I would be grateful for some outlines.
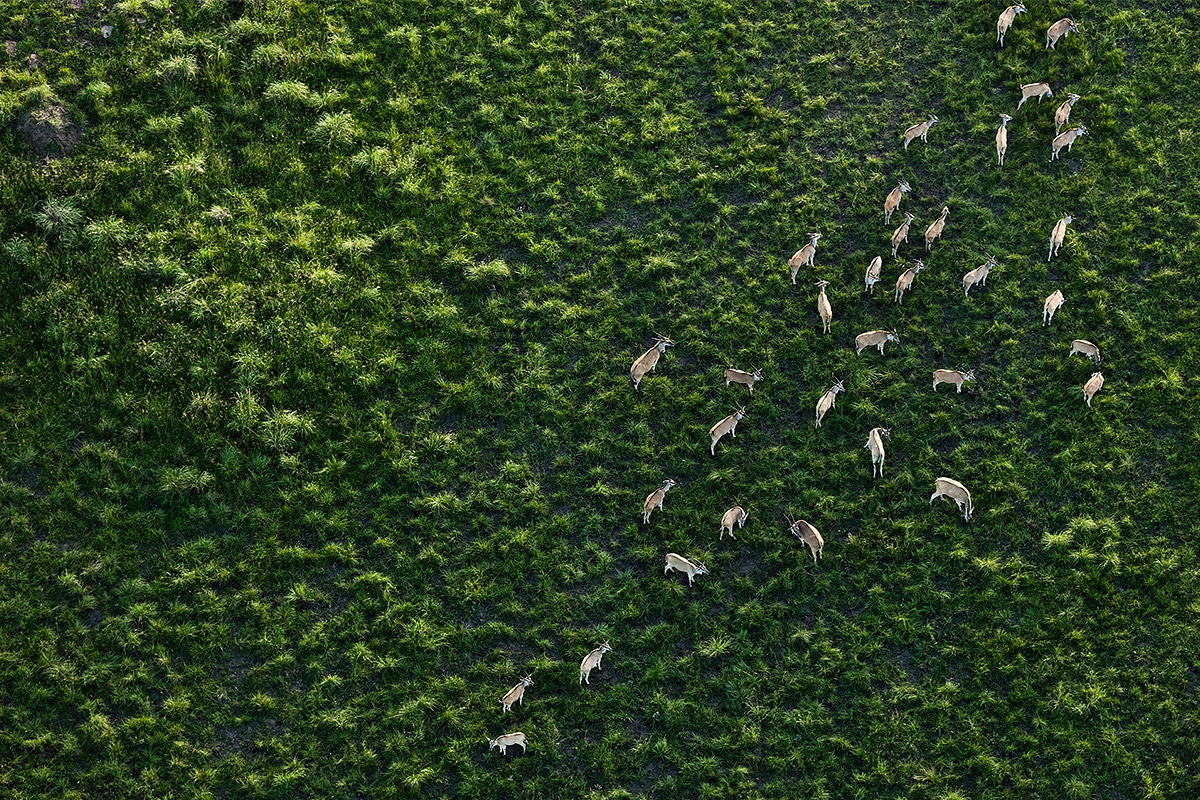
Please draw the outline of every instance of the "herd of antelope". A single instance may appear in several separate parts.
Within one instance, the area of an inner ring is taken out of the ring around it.
[[[1059,158],[1064,147],[1070,152],[1075,141],[1089,133],[1083,124],[1063,132],[1079,96],[1071,93],[1054,113],[1055,135],[1051,143],[1051,163]],[[645,375],[655,370],[665,351],[676,343],[657,332],[650,347],[634,361],[629,371],[634,391],[638,391]],[[966,522],[971,522],[974,509],[970,492],[960,481],[938,476],[929,505],[942,496],[954,501]],[[823,554],[824,539],[814,525],[786,514],[789,531],[807,546],[816,565]],[[884,440],[891,440],[891,428],[873,427],[863,448],[869,451],[873,478],[882,477],[885,455]],[[696,577],[711,574],[701,561],[669,551],[665,555],[664,574],[677,570],[685,575],[690,588]],[[811,232],[806,243],[787,261],[793,285],[803,267],[814,268],[820,232]],[[742,406],[709,428],[710,456],[715,456],[715,446],[727,434],[736,439],[736,425],[748,416]],[[886,342],[901,343],[896,331],[877,330],[861,333],[853,340],[856,355],[873,346],[883,355]],[[934,369],[933,391],[942,383],[953,384],[960,395],[966,382],[976,381],[975,370]],[[749,514],[738,504],[722,514],[719,525],[719,541],[745,527]],[[842,382],[836,379],[817,401],[815,412],[815,428],[820,429],[827,413],[835,408],[837,395],[846,391]],[[600,668],[602,656],[614,650],[606,640],[584,656],[579,669],[579,684],[590,684],[590,672]],[[642,503],[642,522],[648,525],[653,511],[662,509],[668,491],[679,484],[667,478]],[[826,291],[831,282],[824,279],[817,281],[817,309],[824,334],[832,332],[833,308]],[[966,298],[975,286],[985,286],[990,271],[999,265],[990,255],[983,264],[967,272],[961,280]],[[762,368],[745,371],[729,367],[724,373],[726,387],[733,383],[747,386],[751,398],[762,375]],[[920,259],[900,273],[895,285],[894,303],[902,304],[904,294],[912,289],[915,276],[927,266]],[[1066,17],[1048,26],[1045,49],[1054,49],[1059,40],[1080,31],[1076,23]],[[997,42],[1001,48],[1017,16],[1029,11],[1022,3],[1005,8],[997,22]],[[526,688],[535,684],[530,673],[503,695],[499,701],[505,714],[516,704],[523,705]],[[931,113],[926,120],[907,128],[902,134],[905,151],[917,138],[926,144],[930,128],[941,120]],[[912,187],[902,179],[884,198],[885,227]],[[1064,213],[1052,228],[1047,262],[1058,254],[1073,216]],[[1021,84],[1017,111],[1029,100],[1054,96],[1049,82]],[[1000,112],[1000,126],[994,138],[999,167],[1003,167],[1008,147],[1008,125],[1015,117]],[[943,233],[951,210],[945,205],[924,233],[926,253]],[[519,745],[524,753],[527,740],[525,733],[513,732],[488,740],[489,750],[498,749],[503,756],[508,747]],[[1056,290],[1043,301],[1042,327],[1048,326],[1065,300],[1062,290]],[[883,257],[877,255],[866,268],[864,293],[874,295],[874,286],[882,280]],[[897,258],[901,244],[906,244],[914,215],[905,211],[905,220],[891,234],[892,257]],[[1100,366],[1099,348],[1088,340],[1074,339],[1068,357],[1081,354]],[[1082,388],[1087,407],[1105,382],[1102,373],[1096,370]]]

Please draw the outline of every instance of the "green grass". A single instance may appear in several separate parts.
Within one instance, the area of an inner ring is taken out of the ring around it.
[[[1200,795],[1197,675],[1200,303],[1197,257],[1198,12],[1190,7],[1108,1],[1030,7],[996,51],[994,21],[1004,5],[837,2],[354,3],[127,0],[110,6],[0,0],[0,25],[19,53],[0,65],[0,795],[22,798],[423,797],[1185,798]],[[921,253],[921,233],[946,203],[950,221],[901,307],[894,304],[882,198],[903,176],[915,222],[903,263]],[[57,103],[84,134],[70,158],[41,163],[18,138],[26,115]],[[1018,84],[1045,78],[1057,97],[1014,113],[1005,169],[994,166],[997,113],[1014,111]],[[1092,134],[1048,165],[1053,111],[1068,91],[1082,95],[1071,116]],[[1065,354],[1077,336],[1100,344],[1107,383],[1088,411],[1079,392],[1093,367]],[[977,518],[967,526],[948,501],[926,504],[939,474],[972,488]],[[657,330],[677,342],[634,394],[627,371]],[[827,540],[819,566],[786,530],[786,512],[812,521]],[[871,479],[865,433],[876,424],[893,427],[884,479]],[[785,263],[811,230],[823,232],[815,264],[790,285]],[[708,457],[707,428],[743,402],[751,416]],[[903,346],[853,356],[854,334],[895,327]],[[649,526],[639,525],[641,500],[667,476],[680,481]],[[716,540],[720,514],[737,502],[752,516],[737,542]],[[929,389],[935,367],[977,370],[963,394]],[[667,550],[703,559],[711,576],[662,576]],[[488,754],[485,740],[514,729],[530,736],[526,756]],[[848,388],[818,433],[812,408],[835,374]],[[986,287],[962,298],[961,275],[993,254],[999,262]],[[720,377],[728,366],[765,368],[753,398]],[[604,638],[616,648],[581,689],[576,665]],[[1063,211],[1075,216],[1060,257],[1045,263],[1049,230]],[[813,282],[829,279],[834,334],[821,336]],[[1069,14],[1083,31],[1045,52],[1045,26]],[[498,698],[531,671],[525,706],[501,717]],[[899,133],[931,111],[942,121],[906,152]],[[1060,286],[1068,300],[1050,328],[1041,328],[1041,299]],[[880,253],[885,277],[875,297],[862,295],[862,272]]]

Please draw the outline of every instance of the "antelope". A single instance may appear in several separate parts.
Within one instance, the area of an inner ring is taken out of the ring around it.
[[[1054,119],[1056,136],[1060,133],[1063,126],[1068,122],[1073,106],[1081,97],[1075,94],[1069,94],[1066,101],[1056,110]]]
[[[940,217],[933,222],[926,230],[925,234],[926,252],[930,250],[932,242],[938,238],[942,234],[949,211],[948,206],[944,206]]]
[[[964,292],[964,296],[969,296],[970,289],[977,285],[986,285],[986,279],[991,269],[997,266],[997,262],[990,255],[985,263],[965,274],[963,278]]]
[[[816,564],[819,556],[823,557],[823,538],[817,529],[809,523],[801,519],[797,520],[789,517],[790,527],[790,532],[808,546]]]
[[[891,243],[893,247],[893,257],[897,256],[898,248],[901,242],[907,243],[907,239],[910,226],[914,218],[911,213],[906,213],[906,220],[893,233],[891,239]]]
[[[873,286],[881,280],[881,273],[882,257],[876,256],[870,263],[865,274],[865,292],[873,293]]]
[[[723,540],[723,536],[726,531],[730,532],[731,538],[736,539],[733,530],[735,525],[740,529],[744,528],[744,524],[748,518],[748,513],[739,506],[735,506],[724,513],[720,523],[720,539]]]
[[[1050,162],[1058,159],[1061,149],[1065,146],[1069,152],[1071,151],[1074,141],[1083,136],[1088,135],[1088,131],[1085,126],[1082,125],[1068,130],[1056,136],[1052,141],[1052,153]]]
[[[1083,388],[1083,392],[1087,406],[1090,408],[1092,399],[1097,392],[1101,389],[1104,383],[1104,378],[1101,372],[1096,371],[1086,383]]]
[[[895,292],[895,301],[902,304],[902,298],[905,292],[911,288],[913,280],[918,272],[922,270],[925,266],[922,261],[918,260],[913,266],[901,274],[897,281]]]
[[[646,373],[652,370],[656,371],[656,366],[660,357],[664,353],[666,348],[675,345],[672,341],[657,333],[653,346],[632,363],[630,372],[635,390],[638,390],[640,382]]]
[[[885,342],[892,341],[899,343],[898,335],[894,331],[880,330],[860,333],[855,339],[856,351],[856,355],[860,355],[863,350],[870,346],[876,346],[882,356],[884,350]]]
[[[923,142],[927,143],[927,134],[930,127],[935,123],[939,121],[935,115],[930,114],[929,119],[923,122],[911,126],[904,131],[903,136],[905,149],[907,150],[910,142],[919,137]]]
[[[996,134],[995,141],[999,164],[1003,167],[1004,158],[1007,148],[1007,142],[1008,138],[1006,125],[1014,118],[1006,114],[1000,114],[1001,124]]]
[[[727,368],[724,373],[727,387],[732,383],[747,385],[752,396],[754,383],[762,379],[761,368],[757,368],[752,372],[747,372],[731,368]]]
[[[1017,108],[1020,109],[1024,102],[1031,98],[1037,96],[1040,105],[1042,97],[1052,97],[1053,93],[1048,82],[1038,82],[1019,86],[1022,96]]]
[[[821,428],[824,417],[829,410],[835,407],[837,394],[845,391],[842,382],[836,379],[834,385],[822,395],[817,404],[816,409],[816,419],[815,428]]]
[[[512,705],[518,702],[523,706],[523,698],[526,687],[534,684],[531,675],[527,675],[515,686],[500,698],[503,713],[509,712]]]
[[[658,488],[646,497],[643,506],[643,523],[648,525],[652,511],[656,509],[661,509],[667,492],[673,487],[678,484],[672,479],[666,479],[662,487]]]
[[[601,658],[604,654],[613,650],[609,643],[605,641],[586,655],[582,661],[580,667],[580,684],[587,683],[590,685],[590,674],[593,669],[600,669]]]
[[[899,184],[889,193],[885,199],[884,207],[885,217],[885,225],[890,224],[891,215],[895,211],[902,200],[905,193],[911,191],[911,188],[906,181],[900,180]]]
[[[1098,346],[1086,340],[1076,339],[1072,341],[1072,348],[1068,356],[1078,353],[1091,359],[1095,365],[1099,365],[1101,360]]]
[[[885,454],[883,443],[883,439],[888,439],[890,442],[890,429],[879,427],[875,427],[869,432],[867,442],[864,448],[870,451],[872,462],[872,469],[873,477],[876,477],[876,465],[878,468],[878,477],[882,477],[882,472]]]
[[[1072,32],[1079,33],[1078,25],[1068,18],[1063,18],[1048,27],[1046,37],[1046,45],[1045,49],[1056,49],[1056,44],[1059,39],[1065,37]]]
[[[939,383],[947,383],[956,385],[957,389],[957,393],[961,393],[962,387],[965,382],[975,380],[974,370],[970,370],[965,373],[957,370],[935,369],[933,373],[933,388],[935,392]]]
[[[1056,311],[1062,306],[1065,301],[1064,295],[1061,290],[1057,290],[1045,299],[1043,310],[1043,326],[1046,326],[1052,319]]]
[[[796,276],[801,266],[812,266],[817,248],[817,240],[823,236],[819,233],[809,233],[809,242],[796,252],[788,262],[790,269],[792,283],[796,284]]]
[[[959,482],[950,478],[940,477],[936,479],[935,492],[930,499],[929,504],[939,497],[946,496],[953,500],[957,505],[960,511],[964,511],[964,520],[969,522],[973,512],[970,492]]]
[[[686,573],[689,581],[689,587],[693,585],[694,577],[698,575],[706,575],[710,573],[703,564],[697,561],[693,561],[685,557],[675,553],[667,553],[665,560],[664,575],[671,570],[675,570]]]
[[[1001,14],[997,22],[997,39],[1002,48],[1005,33],[1009,30],[1015,19],[1018,14],[1027,12],[1026,7],[1022,4],[1007,7]]]
[[[502,756],[506,755],[506,749],[512,746],[521,745],[523,753],[527,750],[526,735],[521,732],[512,732],[500,736],[494,739],[488,740],[489,746],[489,752],[498,747]]]
[[[831,304],[826,294],[826,288],[830,285],[828,280],[821,280],[816,285],[820,290],[817,302],[817,309],[822,321],[824,334],[830,332],[831,322],[833,315]]]
[[[1071,215],[1065,214],[1062,218],[1056,222],[1051,234],[1050,241],[1050,247],[1047,260],[1049,262],[1052,256],[1057,255],[1065,238],[1066,228],[1074,219]]]
[[[740,408],[732,414],[726,417],[711,427],[709,433],[711,441],[710,446],[710,455],[715,455],[715,444],[727,433],[736,439],[736,427],[738,422],[742,419],[748,416],[743,408]]]

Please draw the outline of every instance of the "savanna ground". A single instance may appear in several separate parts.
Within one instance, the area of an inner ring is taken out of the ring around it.
[[[1185,798],[1199,796],[1197,489],[1200,283],[1196,276],[1200,48],[1196,7],[1153,2],[1031,3],[998,52],[993,33],[1001,2],[363,2],[126,0],[113,4],[0,0],[0,24],[16,55],[0,54],[0,788],[10,798],[221,797]],[[901,176],[912,184],[913,234],[897,265],[888,252],[881,200]],[[1047,164],[1054,108],[1069,91],[1083,96],[1072,116],[1092,133],[1059,163]],[[890,288],[943,203],[952,215],[902,307]],[[1094,368],[1066,351],[1075,336],[1099,343],[1107,382],[1089,412],[1079,390]],[[627,369],[657,330],[679,343],[634,394]],[[978,511],[968,526],[946,500],[926,505],[938,474],[971,486]],[[785,512],[811,520],[827,540],[820,565],[786,532]],[[884,479],[871,479],[865,432],[876,424],[894,428]],[[712,570],[693,586],[661,571],[665,551],[694,555]],[[812,230],[824,233],[815,263],[791,286],[784,262]],[[710,458],[706,429],[741,402],[751,414]],[[854,334],[895,327],[902,345],[854,357]],[[667,476],[681,482],[648,526],[640,525],[640,501]],[[739,502],[752,516],[737,542],[716,540],[719,514]],[[963,394],[929,388],[934,367],[977,369]],[[720,379],[728,365],[766,369],[753,399]],[[488,754],[485,740],[514,729],[530,736],[526,756]],[[817,433],[811,409],[836,375],[848,389]],[[813,282],[832,281],[833,335],[820,336]],[[1049,79],[1056,98],[1015,111],[1018,84]],[[1076,216],[1059,259],[1045,263],[1049,229],[1063,212]],[[581,689],[576,665],[604,638],[616,648]],[[993,139],[999,112],[1014,114],[1007,165],[996,168]],[[966,300],[960,276],[993,254],[1001,266]],[[530,671],[528,702],[502,719],[497,698]],[[930,111],[942,121],[906,153],[898,133]],[[1069,14],[1083,30],[1045,52],[1045,27]],[[874,298],[862,294],[862,272],[873,255],[884,255],[884,281]],[[1041,300],[1058,287],[1068,300],[1050,328],[1041,327]]]

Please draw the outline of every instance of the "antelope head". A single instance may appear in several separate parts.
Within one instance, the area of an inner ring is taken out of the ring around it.
[[[841,380],[834,378],[834,383],[830,390],[836,394],[845,391],[844,386]]]
[[[1002,124],[1006,124],[1014,119],[1009,115],[1001,113],[999,116],[1002,120]]]
[[[1077,129],[1078,131],[1078,136],[1083,136],[1088,135],[1089,132],[1085,126],[1081,124]]]
[[[821,280],[816,283],[815,286],[823,291],[826,286],[827,288],[830,284],[830,282],[826,280]]]
[[[665,479],[663,486],[664,493],[678,484],[672,479]]]
[[[706,575],[710,574],[705,565],[698,561],[692,562],[696,565],[695,575]]]
[[[911,223],[915,218],[911,213],[906,213],[906,220],[905,224],[907,225]]]
[[[1067,103],[1072,107],[1080,98],[1080,96],[1075,94],[1069,94],[1067,99]]]
[[[917,260],[912,268],[912,271],[914,276],[926,267],[925,266],[922,260]]]
[[[930,114],[929,119],[929,124],[931,125],[934,123],[939,122],[939,120],[937,116],[932,114]]]
[[[899,188],[902,194],[911,191],[911,187],[906,181],[902,179],[899,183]]]
[[[1065,224],[1069,224],[1073,222],[1073,216],[1064,213],[1062,220]]]
[[[674,346],[674,342],[668,338],[656,332],[654,344],[660,352],[665,352],[666,347]]]
[[[974,370],[973,369],[964,373],[963,382],[975,380]]]
[[[531,673],[530,674],[521,679],[521,683],[526,687],[534,684]]]
[[[745,407],[739,407],[735,412],[736,419],[740,420],[748,416],[744,408]]]
[[[941,213],[942,218],[944,218],[948,217],[949,211],[949,210],[948,206],[944,206]]]
[[[597,647],[602,653],[612,652],[613,649],[607,640]]]
[[[814,232],[808,234],[810,240],[810,244],[815,245],[817,240],[822,237],[822,234]]]
[[[890,441],[890,429],[884,428],[879,429],[879,436]]]
[[[1022,13],[1027,13],[1027,8],[1022,4],[1017,4],[1014,9],[1014,15]]]
[[[887,336],[886,341],[892,341],[898,344],[900,343],[900,338],[899,340],[898,334],[893,331],[892,332],[888,332]]]

